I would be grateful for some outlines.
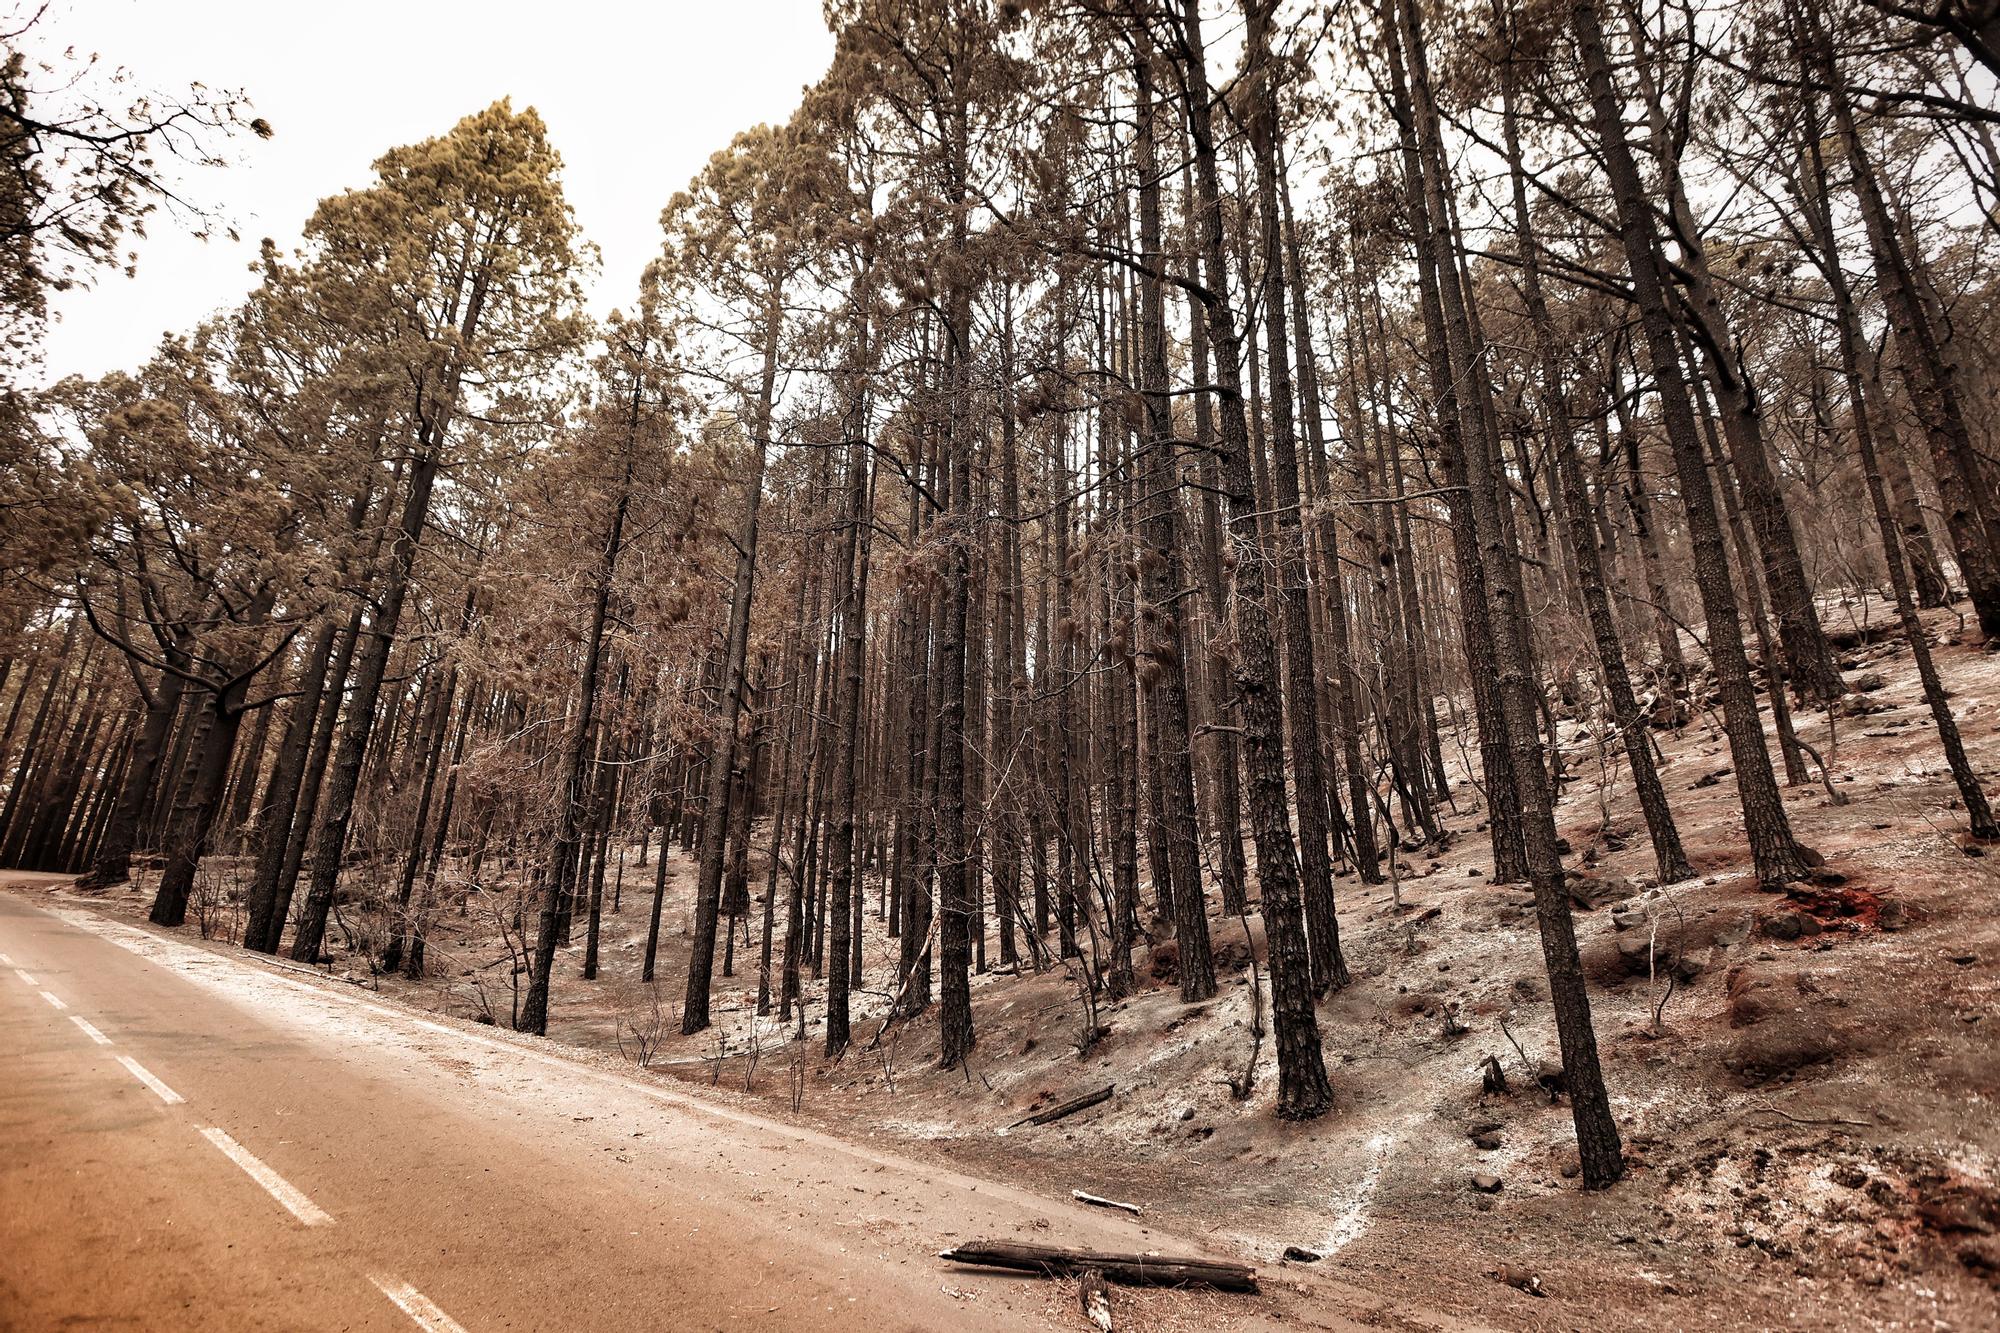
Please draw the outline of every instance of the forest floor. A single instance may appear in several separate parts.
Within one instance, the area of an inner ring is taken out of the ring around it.
[[[657,987],[638,983],[652,873],[628,862],[620,911],[606,914],[601,979],[580,980],[582,929],[557,964],[550,1037],[629,1059],[636,1030],[658,1034],[648,1071],[816,1128],[1066,1199],[1073,1189],[1139,1204],[1145,1219],[1255,1261],[1269,1279],[1310,1275],[1507,1329],[1605,1327],[1627,1316],[1670,1328],[1987,1328],[2000,1326],[2000,860],[1970,842],[1911,663],[1886,608],[1874,598],[1828,615],[1854,692],[1837,712],[1800,715],[1801,735],[1829,759],[1838,805],[1818,782],[1785,789],[1795,829],[1841,881],[1768,894],[1751,877],[1725,744],[1707,714],[1658,737],[1683,842],[1701,877],[1651,893],[1651,850],[1621,765],[1603,785],[1594,744],[1576,737],[1558,822],[1569,844],[1597,1033],[1631,1171],[1613,1190],[1587,1194],[1576,1180],[1570,1112],[1534,1083],[1557,1053],[1531,900],[1524,886],[1494,884],[1475,789],[1462,783],[1444,842],[1405,850],[1396,887],[1340,880],[1343,943],[1355,978],[1319,1009],[1337,1109],[1306,1125],[1276,1120],[1274,1051],[1264,1042],[1250,1097],[1231,1095],[1251,1051],[1249,972],[1237,924],[1214,924],[1228,958],[1216,1000],[1183,1006],[1167,955],[1141,954],[1139,993],[1085,1015],[1076,968],[981,974],[972,981],[978,1048],[967,1070],[938,1069],[935,1011],[881,1033],[894,976],[872,879],[855,1045],[839,1063],[820,1059],[820,986],[808,982],[807,1041],[755,1010],[755,948],[739,940],[736,976],[718,980],[710,1032],[678,1035],[693,881],[691,857],[672,854]],[[478,912],[441,921],[429,981],[374,977],[363,953],[343,953],[331,970],[411,1004],[462,1017],[507,1013],[505,945]],[[2000,658],[1960,639],[1946,611],[1938,656],[1973,760],[1993,791],[2000,766]],[[1208,1327],[1202,1316],[1124,1296],[1124,1327]],[[1109,1101],[1041,1128],[1023,1117],[1109,1084]],[[143,921],[145,884],[87,899],[115,916]],[[1486,1059],[1497,1060],[1512,1090],[1482,1091]],[[1324,1256],[1310,1266],[1280,1258],[1289,1245]],[[1410,1326],[1385,1306],[1382,1326]]]

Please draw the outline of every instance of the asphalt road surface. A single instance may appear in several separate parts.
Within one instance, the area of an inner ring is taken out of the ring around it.
[[[0,892],[0,1328],[570,1330],[1083,1328],[1054,1283],[950,1267],[934,1257],[946,1243],[976,1237],[1029,1239],[1124,1250],[1199,1250],[1130,1219],[1072,1207],[999,1183],[963,1177],[618,1074],[487,1029],[435,1021],[345,987],[144,932],[70,907],[48,909]],[[1267,1298],[1234,1297],[1246,1327],[1353,1327],[1328,1309],[1280,1309]]]

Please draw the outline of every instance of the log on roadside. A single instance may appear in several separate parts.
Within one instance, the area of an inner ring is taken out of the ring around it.
[[[939,1257],[952,1262],[1052,1276],[1072,1276],[1094,1268],[1107,1279],[1129,1285],[1156,1286],[1206,1286],[1228,1291],[1257,1292],[1255,1268],[1244,1264],[1194,1257],[1179,1257],[1103,1252],[1040,1244],[979,1239],[941,1252]]]

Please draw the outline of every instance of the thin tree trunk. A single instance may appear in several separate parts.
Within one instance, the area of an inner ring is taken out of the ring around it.
[[[744,510],[739,527],[720,706],[711,748],[695,890],[695,918],[681,1028],[686,1036],[709,1027],[710,990],[725,857],[729,798],[744,691],[765,463],[772,432],[779,338],[784,311],[777,290],[772,291],[766,312],[759,395],[753,419],[744,491]]]
[[[1249,457],[1249,434],[1239,375],[1241,344],[1229,299],[1210,92],[1199,0],[1182,0],[1179,57],[1187,91],[1185,107],[1193,148],[1203,266],[1202,302],[1215,359],[1222,428],[1220,461],[1233,539],[1247,554],[1236,562],[1237,683],[1250,781],[1249,802],[1271,971],[1273,1017],[1279,1068],[1278,1114],[1284,1118],[1311,1119],[1329,1110],[1334,1097],[1325,1070],[1312,991],[1312,972],[1300,897],[1298,856],[1289,825],[1284,765],[1282,696],[1276,644],[1267,613],[1263,560],[1270,555],[1258,536],[1256,488]]]
[[[1625,135],[1605,53],[1596,0],[1572,0],[1571,19],[1583,56],[1591,97],[1593,122],[1609,171],[1623,245],[1667,433],[1675,461],[1707,628],[1710,661],[1722,699],[1724,720],[1756,873],[1765,884],[1777,884],[1800,878],[1807,870],[1805,854],[1794,838],[1770,764],[1744,650],[1738,608],[1730,583],[1728,560],[1661,277],[1661,264],[1644,193]]]

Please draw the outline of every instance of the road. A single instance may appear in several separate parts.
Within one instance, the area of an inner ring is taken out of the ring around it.
[[[911,1329],[1081,1326],[1055,1284],[944,1266],[934,1254],[953,1239],[1011,1237],[1130,1250],[1199,1250],[1121,1216],[1104,1215],[840,1141],[481,1030],[379,1003],[352,989],[125,926],[72,907],[46,907],[0,892],[0,1330],[70,1327],[432,1330],[716,1328]],[[1282,1313],[1266,1298],[1205,1297],[1241,1310],[1245,1327],[1353,1327],[1330,1313]]]

